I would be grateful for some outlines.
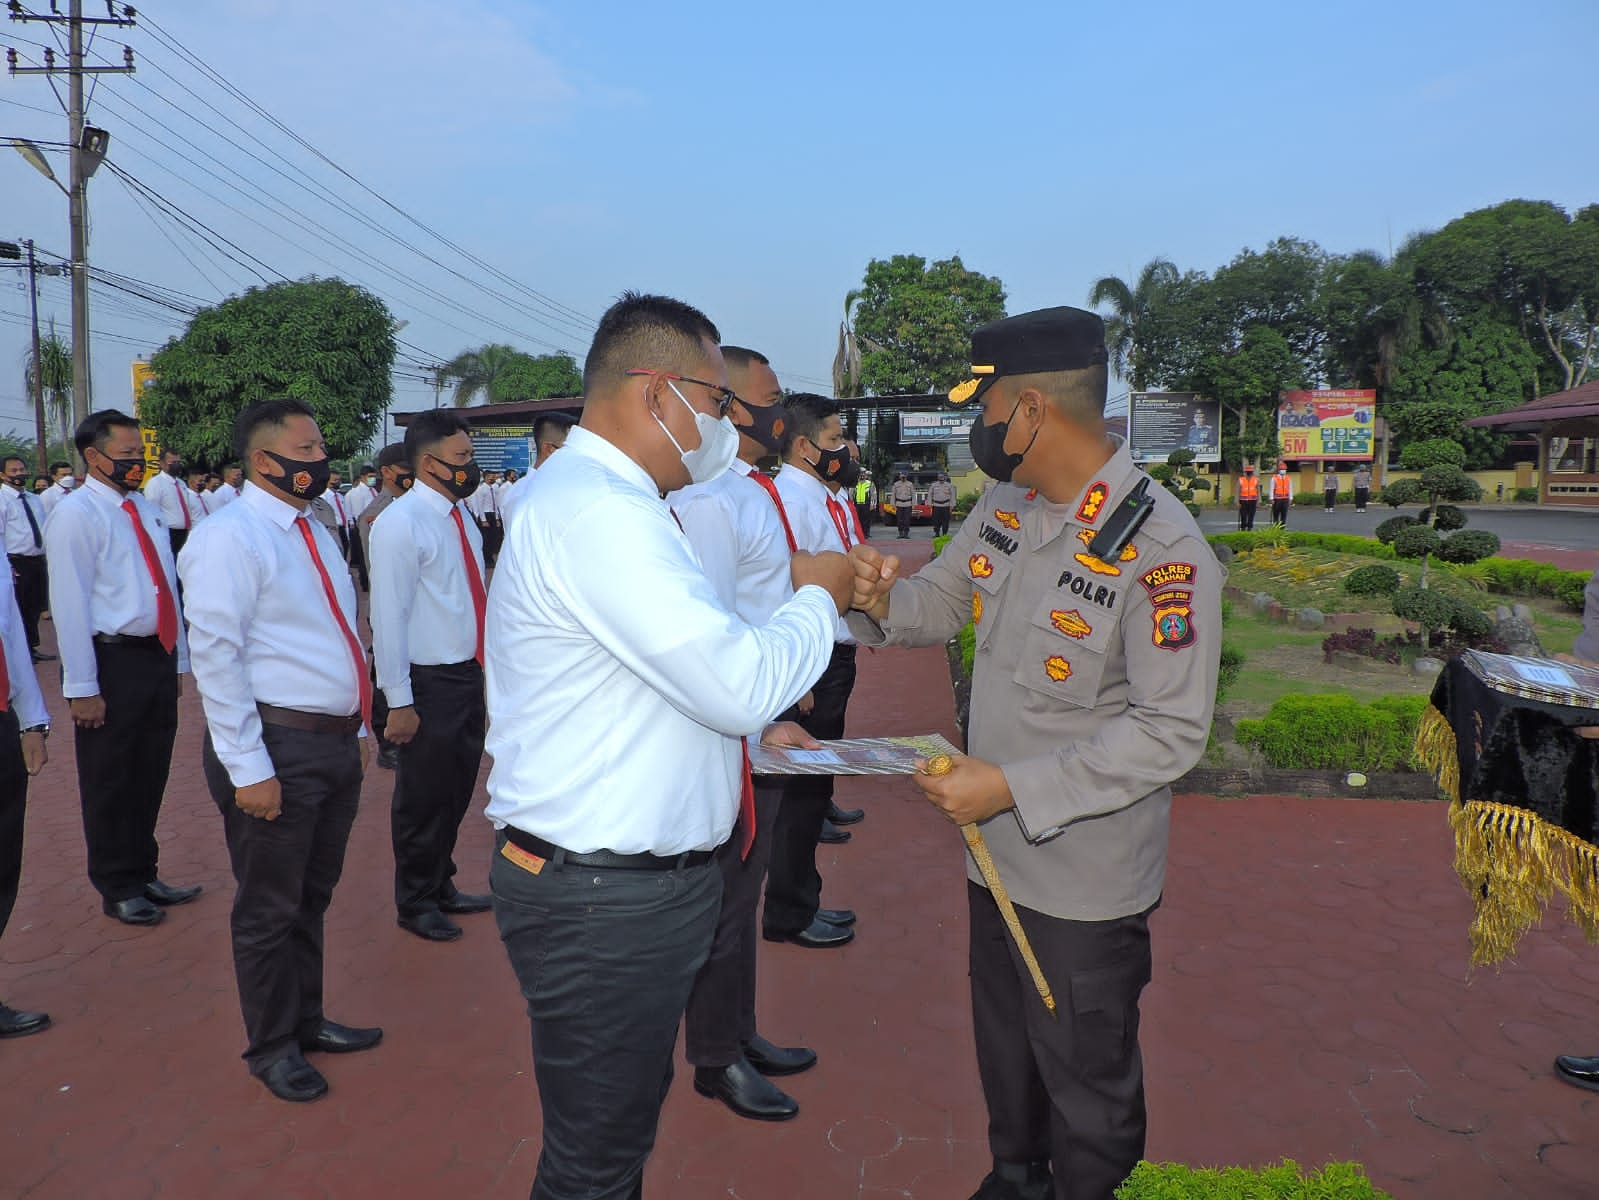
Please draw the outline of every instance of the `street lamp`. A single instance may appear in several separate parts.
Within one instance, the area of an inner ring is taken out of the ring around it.
[[[50,165],[40,148],[34,143],[26,139],[13,138],[11,144],[26,161],[49,180],[65,195],[71,195],[68,189],[56,178]]]

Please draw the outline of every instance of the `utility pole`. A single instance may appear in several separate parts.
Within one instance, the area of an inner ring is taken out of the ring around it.
[[[45,49],[43,67],[19,67],[15,50],[8,51],[9,70],[13,74],[68,75],[69,91],[67,108],[71,150],[69,201],[71,260],[74,426],[89,413],[91,390],[89,339],[87,232],[87,181],[104,157],[110,135],[85,123],[83,81],[85,75],[130,73],[134,70],[132,49],[125,46],[123,66],[84,66],[84,26],[132,27],[137,14],[131,6],[124,6],[120,17],[112,0],[106,0],[106,18],[84,18],[82,0],[70,0],[68,15],[61,15],[52,1],[50,14],[27,12],[20,0],[8,0],[10,19],[24,23],[35,22],[68,26],[68,64],[64,69],[56,64],[54,50]]]
[[[35,416],[36,438],[36,466],[38,476],[47,476],[47,450],[42,375],[42,358],[37,305],[37,270],[34,242],[30,239],[24,242],[27,249],[30,299],[32,363],[31,378],[31,387]]]

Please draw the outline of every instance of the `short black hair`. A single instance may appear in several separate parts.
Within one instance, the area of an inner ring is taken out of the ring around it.
[[[0,470],[8,469],[10,464],[13,462],[21,463],[26,471],[27,467],[26,460],[17,455],[9,455],[0,460]]]
[[[769,366],[770,362],[769,358],[757,351],[739,346],[723,345],[721,349],[725,364],[730,369],[745,369],[754,364]]]
[[[715,325],[699,309],[672,298],[626,291],[602,316],[584,363],[583,384],[586,395],[616,384],[627,369],[642,368],[671,371],[690,367],[701,358],[703,342],[720,343],[721,337]]]
[[[376,462],[379,469],[404,465],[409,465],[403,441],[384,445],[377,457]]]
[[[839,405],[835,400],[813,393],[796,393],[787,397],[783,402],[788,417],[782,443],[782,453],[786,456],[796,439],[803,437],[815,443],[819,437],[823,426],[828,419],[839,414]]]
[[[140,427],[136,419],[116,409],[108,409],[89,414],[78,426],[74,435],[74,445],[81,456],[90,446],[102,451],[113,430],[119,428],[131,428],[137,431]],[[69,463],[56,463],[51,466],[52,475],[58,467],[71,468]]]
[[[540,445],[545,441],[552,430],[558,432],[563,440],[576,423],[564,413],[549,413],[540,416],[535,420],[533,428],[535,446]]]
[[[291,417],[298,415],[314,418],[314,413],[304,402],[291,397],[279,397],[256,402],[245,408],[236,418],[234,428],[234,452],[242,457],[248,457],[254,437],[263,428],[279,429],[285,425]]]
[[[375,468],[373,464],[368,463],[360,466],[356,472],[357,476],[375,473]]]
[[[404,448],[409,463],[414,471],[422,455],[430,452],[441,442],[457,433],[470,432],[470,425],[462,414],[450,409],[427,409],[416,416],[407,429],[404,439]]]
[[[69,463],[64,461],[56,461],[49,464],[49,473],[52,477],[58,470],[64,469],[71,470],[73,466]]]

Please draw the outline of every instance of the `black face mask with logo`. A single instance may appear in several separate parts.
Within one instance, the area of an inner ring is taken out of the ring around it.
[[[332,472],[330,459],[325,458],[318,460],[299,460],[288,458],[262,448],[261,452],[282,469],[284,474],[278,477],[266,477],[268,482],[274,487],[308,503],[320,496],[327,490]]]
[[[787,424],[787,411],[781,404],[760,407],[744,404],[745,408],[752,418],[752,424],[748,426],[738,426],[740,433],[759,443],[767,451],[774,454],[780,451],[784,432]]]
[[[807,461],[824,481],[831,482],[839,481],[843,472],[847,469],[851,461],[848,447],[841,446],[831,450],[823,450],[818,446],[818,459],[814,463]]]
[[[434,457],[433,461],[446,468],[449,472],[448,476],[441,478],[436,475],[430,475],[441,484],[457,500],[465,500],[477,490],[481,483],[481,471],[475,460],[460,466],[453,466]]]
[[[138,489],[143,482],[146,469],[145,460],[142,455],[137,457],[115,458],[104,456],[109,466],[106,474],[114,484],[125,492]]]

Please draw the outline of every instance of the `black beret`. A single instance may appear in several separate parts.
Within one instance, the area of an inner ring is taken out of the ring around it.
[[[949,403],[957,406],[977,401],[996,378],[1009,375],[1074,371],[1108,363],[1103,318],[1085,310],[1062,306],[1020,314],[983,325],[972,332],[972,377],[949,391]]]

